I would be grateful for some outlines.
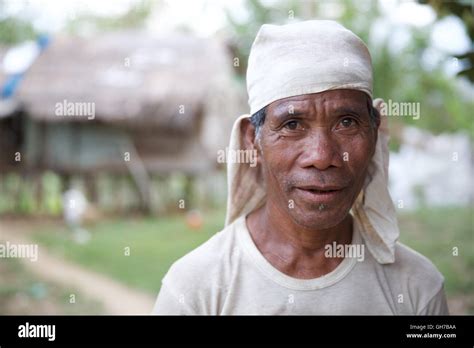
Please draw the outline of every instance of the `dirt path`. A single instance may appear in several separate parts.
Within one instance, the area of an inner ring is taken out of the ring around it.
[[[147,293],[131,288],[108,277],[85,269],[75,264],[53,255],[44,248],[39,247],[37,262],[32,262],[28,259],[20,259],[23,265],[31,272],[41,278],[61,285],[70,288],[76,289],[82,294],[96,300],[101,302],[107,314],[149,314],[153,308],[154,298]],[[20,222],[0,222],[0,240],[4,241],[8,241],[12,244],[34,244],[23,231],[24,227]]]

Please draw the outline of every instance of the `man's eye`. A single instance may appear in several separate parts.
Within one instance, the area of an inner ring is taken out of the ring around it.
[[[295,120],[292,120],[288,122],[283,126],[286,128],[292,130],[296,130],[298,128],[299,124],[299,122]]]
[[[354,119],[347,117],[340,121],[340,126],[341,124],[342,128],[348,128],[354,125],[355,123]]]

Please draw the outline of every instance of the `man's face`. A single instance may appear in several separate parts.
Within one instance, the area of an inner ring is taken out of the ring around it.
[[[377,126],[371,123],[368,106],[369,99],[363,92],[351,90],[334,90],[320,93],[287,98],[276,101],[267,106],[265,122],[261,130],[259,143],[262,151],[260,161],[267,191],[267,199],[281,211],[286,211],[295,223],[310,228],[326,229],[339,224],[347,215],[358,194],[363,186],[369,164],[374,152],[377,138]]]

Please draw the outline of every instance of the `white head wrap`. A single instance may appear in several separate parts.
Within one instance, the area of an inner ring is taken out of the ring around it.
[[[249,97],[250,113],[253,114],[274,101],[292,96],[315,93],[337,89],[351,89],[363,91],[372,98],[372,68],[370,54],[363,41],[350,31],[334,21],[314,20],[280,26],[263,24],[251,48],[247,73],[247,86]],[[362,190],[352,208],[353,215],[362,228],[361,233],[369,250],[378,262],[383,264],[394,262],[394,250],[399,234],[395,208],[388,191],[388,131],[386,127],[386,117],[381,117],[382,121],[379,130],[375,153],[369,166],[368,176]],[[254,210],[264,202],[266,195],[260,171],[247,164],[228,161],[228,193],[226,225],[230,224],[237,218]],[[241,121],[251,115],[241,115],[235,122],[231,134],[229,152],[244,149],[243,135],[241,131]],[[373,103],[380,112],[382,100],[377,98]]]

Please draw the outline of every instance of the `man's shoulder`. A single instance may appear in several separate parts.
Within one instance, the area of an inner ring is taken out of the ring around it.
[[[435,294],[440,290],[444,282],[444,278],[437,268],[427,257],[405,245],[400,242],[396,244],[395,253],[395,263],[387,265],[388,272],[393,282],[399,282],[405,285],[412,294],[415,293],[420,295]]]
[[[401,243],[397,243],[395,247],[395,262],[383,265],[377,264],[377,268],[383,270],[379,275],[387,281],[388,288],[388,292],[394,300],[394,312],[401,314],[443,314],[448,313],[443,287],[444,282],[444,278],[433,263],[425,256],[405,245]]]
[[[395,264],[405,272],[412,276],[425,275],[430,276],[436,281],[442,281],[443,277],[434,264],[425,256],[404,244],[399,242],[396,244],[395,255]]]

